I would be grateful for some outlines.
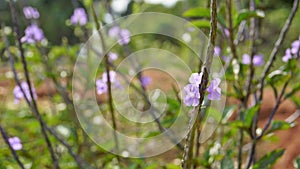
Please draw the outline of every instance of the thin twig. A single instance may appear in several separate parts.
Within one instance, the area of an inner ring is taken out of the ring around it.
[[[18,155],[15,150],[14,150],[9,142],[8,137],[4,128],[0,125],[0,131],[3,138],[5,142],[9,148],[14,158],[17,162],[19,166],[21,169],[25,169],[24,165],[23,164],[20,160]]]
[[[276,56],[283,41],[290,27],[298,8],[299,4],[299,0],[294,0],[293,6],[288,18],[287,19],[274,46],[270,55],[268,62],[267,62],[261,77],[259,84],[259,92],[260,90],[258,101],[262,101],[263,97],[263,93],[265,81],[266,78],[271,69],[272,66],[276,58]],[[250,168],[251,164],[252,164],[255,152],[256,146],[256,141],[252,141],[252,145],[250,150],[250,154],[247,165],[246,169]],[[257,111],[255,115],[256,118],[253,119],[254,122],[253,127],[253,134],[257,134],[255,132],[257,128],[259,114],[260,110]],[[276,107],[275,105],[274,109]],[[275,110],[274,114],[276,112]]]
[[[24,49],[22,45],[21,39],[21,35],[17,18],[16,13],[15,5],[13,1],[11,0],[10,0],[10,4],[11,14],[13,19],[13,23],[15,32],[17,35],[17,41],[21,56],[21,59],[24,71],[26,81],[28,86],[31,99],[31,101],[29,101],[28,97],[26,100],[33,113],[34,113],[41,127],[41,131],[44,138],[46,142],[48,150],[49,150],[53,164],[56,169],[60,168],[53,149],[52,144],[47,134],[45,126],[45,122],[43,121],[42,117],[39,112],[35,101],[33,92],[28,71],[27,64],[24,53]],[[16,81],[18,85],[23,93],[23,94],[26,99],[26,95],[22,88],[22,87],[19,81]],[[14,59],[10,55],[10,60]],[[17,75],[15,73],[15,79],[17,79]]]
[[[216,0],[211,0],[211,6],[210,4],[211,14],[210,27],[211,27],[210,31],[208,44],[207,48],[207,52],[202,68],[201,66],[201,71],[203,74],[201,83],[199,86],[200,95],[199,104],[200,104],[196,117],[196,121],[194,124],[190,124],[189,125],[189,129],[191,129],[188,133],[187,137],[186,138],[187,141],[185,146],[182,165],[184,169],[189,169],[193,167],[193,151],[194,137],[196,129],[200,126],[201,121],[201,106],[204,99],[204,95],[205,95],[208,82],[208,79],[213,58],[214,48],[216,39],[217,23],[217,7]],[[190,125],[192,125],[192,127],[190,127]]]
[[[114,109],[113,105],[111,84],[110,73],[109,60],[108,55],[104,53],[106,50],[106,47],[104,39],[102,33],[100,29],[100,25],[97,19],[96,13],[95,13],[93,5],[91,5],[91,7],[93,14],[94,20],[96,24],[96,28],[98,32],[98,36],[99,35],[102,47],[103,54],[104,54],[105,66],[107,77],[107,81],[109,105],[110,113],[112,118],[113,132],[115,144],[116,151],[118,154],[119,150],[119,147],[117,135],[116,130],[117,130],[117,126],[116,122]],[[119,161],[118,155],[117,158]]]

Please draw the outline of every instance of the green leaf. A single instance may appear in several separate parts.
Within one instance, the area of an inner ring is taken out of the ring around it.
[[[297,157],[294,161],[294,166],[296,169],[300,169],[300,157]]]
[[[285,150],[283,149],[278,149],[280,150],[275,150],[267,154],[254,164],[253,169],[267,169],[272,167],[279,158],[283,155]]]
[[[195,7],[197,8],[192,8],[184,12],[183,15],[185,17],[193,18],[197,17],[197,18],[199,17],[210,18],[210,10],[207,8],[199,7]]]
[[[207,20],[194,20],[190,22],[192,23],[192,24],[199,28],[210,28],[210,22]]]
[[[246,127],[250,127],[252,123],[254,115],[255,115],[257,111],[259,111],[261,104],[256,104],[256,105],[246,110],[245,115],[245,123]]]
[[[194,7],[196,8],[192,8],[188,10],[183,13],[183,16],[189,18],[205,18],[210,19],[210,9],[208,8],[198,7]],[[224,26],[226,25],[225,22],[224,18],[220,15],[218,15],[217,18],[219,23]]]
[[[285,99],[290,97],[294,95],[294,94],[300,90],[300,83],[297,83],[297,84],[293,86],[293,88],[290,92],[285,95]]]
[[[232,160],[229,155],[227,155],[222,159],[221,164],[221,169],[234,169],[234,164]]]
[[[284,121],[273,121],[271,125],[271,127],[268,131],[267,133],[269,133],[279,130],[285,130],[290,128],[293,126],[289,123]]]
[[[167,164],[166,167],[166,169],[181,169],[181,167],[177,165],[173,164]]]
[[[235,27],[239,25],[243,20],[246,20],[253,17],[262,18],[266,17],[265,16],[265,13],[264,12],[260,10],[252,11],[246,10],[242,10],[238,15],[236,19],[235,18],[234,27]]]
[[[279,69],[277,70],[276,70],[272,72],[268,75],[266,79],[269,84],[273,84],[274,85],[279,83],[280,82],[286,82],[289,77],[290,79],[290,74],[285,71]]]

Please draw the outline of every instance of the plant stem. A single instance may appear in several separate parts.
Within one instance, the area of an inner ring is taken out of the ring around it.
[[[16,152],[12,147],[10,144],[8,140],[8,137],[4,128],[0,125],[0,132],[5,142],[9,148],[14,158],[17,162],[19,166],[21,169],[25,169],[24,165],[23,164],[20,160],[17,153]]]

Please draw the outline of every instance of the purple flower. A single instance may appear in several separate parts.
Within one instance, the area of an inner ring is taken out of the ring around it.
[[[129,31],[130,30],[124,29],[122,29],[119,34],[118,44],[119,43],[121,45],[125,45],[129,43],[130,41],[130,35],[131,35]]]
[[[27,83],[28,82],[22,82],[21,84],[21,88],[17,85],[17,87],[16,85],[13,91],[15,99],[15,103],[19,103],[19,101],[23,98],[25,98],[21,90],[21,89],[22,88],[25,94],[26,98],[30,101],[32,100],[30,93],[29,87]],[[37,97],[37,95],[36,95],[34,86],[32,84],[31,88],[32,86],[32,90],[34,99],[38,98]]]
[[[199,85],[200,84],[202,79],[202,74],[203,76],[202,72],[200,73],[192,73],[189,79],[189,82],[192,84]]]
[[[242,57],[242,63],[245,64],[250,64],[250,60],[251,60],[249,55],[248,54],[244,54]]]
[[[102,94],[107,93],[108,87],[107,88],[107,84],[105,81],[104,83],[102,79],[98,79],[96,82],[96,88],[97,94],[101,95]]]
[[[194,106],[194,107],[199,105],[199,100],[200,96],[199,89],[199,85],[193,84],[189,84],[185,86],[184,89],[185,94],[184,99],[184,104],[188,106]]]
[[[292,59],[292,56],[291,49],[287,48],[289,49],[286,49],[285,54],[282,58],[283,63],[284,62],[288,62],[289,59]]]
[[[116,82],[117,78],[116,80],[117,75],[115,71],[110,70],[109,73],[110,78],[110,82],[112,83]],[[107,74],[105,71],[102,75],[102,81],[106,83],[107,81]]]
[[[215,46],[214,49],[214,55],[216,56],[220,56],[221,54],[221,48],[219,46]]]
[[[108,32],[108,35],[112,38],[114,38],[118,36],[120,32],[121,29],[117,26],[114,26],[110,28]]]
[[[105,71],[102,75],[102,79],[100,79],[96,80],[96,88],[97,94],[99,94],[100,95],[108,92],[107,79],[107,74]],[[115,71],[110,71],[109,73],[110,77],[110,81],[112,85],[113,88],[117,88],[121,89],[122,87],[120,83],[117,78],[117,75]]]
[[[110,52],[108,54],[109,60],[110,62],[114,61],[118,59],[118,55],[116,53]]]
[[[10,145],[13,149],[13,150],[17,150],[15,151],[20,150],[22,149],[22,144],[20,139],[18,138],[20,137],[11,137],[13,138],[8,138],[8,141]]]
[[[145,87],[151,83],[152,81],[152,79],[150,77],[146,76],[142,76],[141,79],[141,83],[143,87]]]
[[[108,35],[112,38],[114,38],[118,37],[118,43],[121,45],[125,45],[129,43],[130,42],[130,38],[131,34],[129,30],[125,29],[119,29],[121,28],[117,26],[113,26],[108,32]]]
[[[253,60],[254,67],[255,66],[260,66],[264,64],[263,55],[261,54],[257,55],[254,55]]]
[[[292,43],[291,53],[293,54],[297,54],[298,51],[300,53],[299,51],[300,47],[300,40],[297,40]]]
[[[224,55],[224,56],[221,57],[224,62],[226,63],[230,62],[230,57]]]
[[[33,24],[29,26],[25,29],[25,36],[21,38],[21,40],[22,42],[33,43],[41,41],[44,39],[44,35],[42,29],[41,29],[35,24]]]
[[[253,65],[256,66],[260,66],[264,64],[263,55],[261,54],[257,54],[259,55],[254,55],[253,58]],[[242,63],[245,64],[250,64],[251,60],[251,58],[248,54],[244,54],[242,59]]]
[[[72,24],[74,25],[78,24],[82,26],[86,24],[88,20],[87,15],[84,9],[82,8],[76,8],[73,13],[73,14],[70,19]]]
[[[221,87],[220,89],[219,85],[221,81],[219,78],[214,78],[210,83],[209,87],[207,89],[208,93],[209,91],[208,98],[210,100],[220,100],[221,98]]]
[[[226,37],[229,37],[230,33],[228,29],[226,28],[224,28],[224,32]]]
[[[39,13],[37,9],[30,6],[27,6],[23,8],[23,12],[25,16],[26,19],[38,19],[40,15],[39,14]]]

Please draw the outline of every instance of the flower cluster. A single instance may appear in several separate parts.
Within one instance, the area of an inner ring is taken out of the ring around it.
[[[32,43],[39,42],[43,40],[44,39],[44,35],[43,30],[39,28],[37,24],[33,23],[32,24],[28,26],[25,30],[25,36],[24,36],[21,38],[21,42]],[[26,19],[38,19],[40,15],[37,9],[30,6],[27,6],[23,8],[23,12],[25,16]]]
[[[29,26],[25,29],[25,36],[21,38],[21,40],[22,42],[33,43],[42,41],[44,39],[44,35],[42,29],[41,29],[35,24],[33,24]]]
[[[27,6],[23,8],[23,12],[26,19],[37,19],[41,16],[40,15],[37,9],[30,6]]]
[[[300,36],[299,36],[298,40],[296,40],[292,43],[291,48],[286,49],[285,54],[282,58],[282,61],[285,62],[289,62],[287,61],[298,56],[299,54],[300,56]]]
[[[101,79],[96,80],[96,90],[98,95],[104,94],[108,92],[107,79],[108,81],[107,77],[107,73],[105,72],[104,72]],[[117,88],[121,88],[120,82],[118,81],[116,72],[114,71],[109,71],[110,81],[112,85],[112,87]]]
[[[254,66],[260,66],[264,64],[263,54],[262,56],[262,54],[258,54],[253,56],[253,60],[252,61]],[[250,58],[249,54],[244,54],[242,57],[242,63],[247,65],[251,63],[251,56]]]
[[[86,24],[88,20],[87,14],[86,13],[84,9],[82,8],[76,8],[73,13],[73,14],[70,19],[70,20],[73,25],[77,25],[78,24],[82,26]]]
[[[8,139],[8,141],[13,150],[17,150],[15,151],[20,150],[22,149],[22,144],[20,139],[18,138],[20,137],[12,137]]]
[[[194,73],[190,76],[189,80],[189,84],[187,84],[184,88],[184,94],[185,92],[184,100],[184,104],[188,106],[194,106],[194,107],[199,105],[200,94],[199,90],[199,86],[201,83],[203,74],[201,73]],[[218,78],[214,78],[207,89],[208,95],[208,99],[211,100],[220,100],[221,98],[221,88],[219,87],[221,80]]]
[[[117,26],[113,26],[113,27],[109,29],[108,34],[111,38],[118,38],[118,43],[121,45],[125,45],[129,43],[130,42],[130,38],[131,34],[129,30],[125,29],[121,29],[121,28]]]
[[[22,99],[25,98],[26,97],[30,102],[32,99],[30,93],[29,87],[27,83],[28,82],[23,82],[22,81],[21,86],[21,88],[20,88],[20,86],[16,85],[13,91],[13,92],[15,99],[15,103],[20,103],[18,102]],[[38,98],[37,97],[34,86],[32,85],[31,84],[34,99]],[[21,89],[23,89],[24,93],[25,93],[25,97],[24,97],[23,93]]]

